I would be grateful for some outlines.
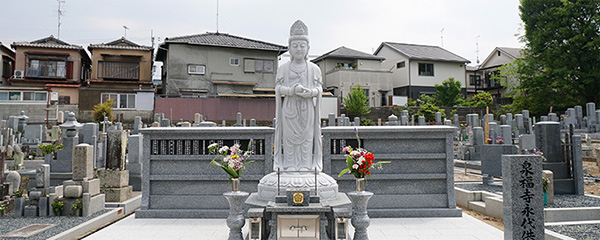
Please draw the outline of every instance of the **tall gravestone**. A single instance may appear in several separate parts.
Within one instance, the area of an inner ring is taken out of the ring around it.
[[[541,239],[545,239],[544,230],[544,215],[542,181],[542,160],[540,156],[530,155],[505,155],[502,160],[503,184],[503,201],[504,239],[510,240],[515,239],[530,239],[534,240]]]
[[[42,129],[43,129],[41,125],[25,125],[24,128],[25,131],[24,136],[25,141],[24,142],[25,145],[39,145],[42,143],[43,135]]]
[[[21,111],[20,115],[17,117],[18,121],[17,131],[24,132],[25,128],[26,124],[27,126],[27,121],[29,118],[30,117],[26,116],[24,111]]]
[[[240,112],[239,111],[236,115],[236,123],[232,126],[237,127],[241,127],[242,125],[242,113]]]
[[[71,172],[72,168],[73,151],[75,147],[79,142],[78,130],[82,127],[82,124],[78,123],[75,117],[75,113],[70,112],[66,122],[60,126],[63,133],[62,139],[63,149],[57,151],[57,159],[50,162],[51,170],[53,172]]]
[[[538,122],[535,129],[536,145],[539,150],[543,152],[544,156],[548,162],[562,162],[561,138],[560,131],[560,124],[556,122]]]
[[[576,128],[582,128],[583,126],[583,111],[582,106],[577,105],[577,106],[574,107],[575,111],[575,116],[577,121],[577,125]]]
[[[13,129],[14,132],[18,131],[18,120],[17,116],[9,116],[9,117],[7,121],[7,127]]]
[[[423,116],[419,116],[418,119],[418,125],[421,126],[425,126],[426,124],[425,117]]]
[[[139,116],[135,116],[134,121],[134,127],[131,133],[132,134],[138,134],[139,131],[142,127],[143,121],[142,123],[142,118]]]
[[[99,167],[98,162],[97,150],[98,144],[98,139],[99,127],[97,123],[85,123],[82,128],[80,132],[80,143],[85,143],[92,146],[93,148],[93,162],[95,167]]]
[[[458,114],[454,114],[453,117],[453,124],[455,127],[459,127],[459,116]]]
[[[442,125],[443,121],[442,123],[442,117],[441,112],[436,112],[435,115],[435,119],[436,125]]]
[[[333,113],[329,113],[328,116],[328,126],[335,126],[335,114]]]
[[[127,135],[125,131],[120,130],[116,130],[108,133],[107,151],[106,160],[106,168],[108,169],[121,170],[125,170],[126,153],[127,143]]]
[[[126,200],[131,196],[132,190],[132,186],[129,186],[129,171],[125,170],[126,158],[127,136],[126,132],[121,130],[108,132],[108,137],[106,161],[106,170],[100,171],[98,174],[100,179],[101,189],[101,193],[105,194],[105,198],[107,202],[122,202]]]
[[[508,144],[512,144],[512,133],[509,125],[501,125],[500,128],[500,136],[503,140],[503,144],[507,145]]]
[[[143,148],[143,134],[138,134],[136,135],[129,135],[127,139],[128,148],[126,169],[129,171],[129,181],[132,186],[134,191],[141,191],[142,166]]]

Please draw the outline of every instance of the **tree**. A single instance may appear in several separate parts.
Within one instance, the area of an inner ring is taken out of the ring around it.
[[[445,112],[446,111],[439,110],[441,109],[437,106],[431,103],[427,103],[420,105],[420,108],[416,115],[423,116],[424,116],[426,121],[428,122],[435,121],[435,116],[436,112],[441,112],[441,116],[442,118],[446,117]]]
[[[488,107],[492,106],[493,102],[493,99],[490,93],[488,92],[480,92],[473,96],[470,105],[472,107],[477,107],[479,108]]]
[[[575,105],[582,105],[586,102],[593,102],[600,103],[600,43],[600,1],[594,0],[582,0],[578,1],[570,0],[521,0],[520,15],[524,24],[525,32],[523,39],[526,44],[524,51],[524,59],[518,63],[517,70],[518,76],[521,81],[518,88],[519,94],[514,97],[514,106],[528,109],[534,114],[543,114],[552,106],[557,110],[562,110]]]
[[[110,99],[109,99],[103,103],[99,103],[95,105],[94,106],[93,108],[94,122],[101,123],[104,119],[104,115],[105,117],[105,114],[109,121],[111,121],[115,118],[112,112],[112,108],[115,104],[114,100]]]
[[[368,102],[368,96],[366,95],[366,91],[363,90],[359,84],[351,88],[351,91],[344,100],[346,108],[352,116],[356,116],[360,117],[367,114],[371,112]]]
[[[436,94],[440,104],[443,106],[452,106],[456,105],[457,99],[461,91],[461,83],[452,77],[443,81],[441,85],[435,83]]]

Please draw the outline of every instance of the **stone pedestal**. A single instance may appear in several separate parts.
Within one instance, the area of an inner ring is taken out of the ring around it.
[[[243,204],[246,199],[250,194],[246,192],[242,192],[238,191],[239,192],[227,192],[222,195],[228,200],[230,209],[229,214],[227,218],[227,225],[230,229],[229,236],[228,240],[243,240],[242,232],[241,230],[245,223],[245,219],[243,215],[244,206]]]
[[[356,240],[369,240],[368,236],[367,229],[370,224],[370,219],[367,213],[367,205],[369,200],[373,195],[373,193],[364,191],[365,192],[351,192],[347,194],[352,202],[352,214],[351,223],[354,227],[355,231],[353,239]]]
[[[278,193],[278,178],[279,180],[279,192],[284,193],[287,188],[300,188],[314,190],[315,186],[315,173],[288,173],[290,172],[283,173],[278,177],[277,173],[273,172],[263,177],[258,184],[258,199],[265,201],[274,201],[275,197]],[[338,186],[336,181],[330,176],[320,171],[317,176],[317,189],[319,197],[323,200],[328,201],[337,199],[338,191]]]
[[[101,185],[100,192],[106,195],[104,200],[107,202],[123,202],[131,197],[132,190],[132,186],[128,186],[129,180],[129,171],[127,170],[118,171],[110,170],[106,170],[102,171],[99,171],[100,185]]]

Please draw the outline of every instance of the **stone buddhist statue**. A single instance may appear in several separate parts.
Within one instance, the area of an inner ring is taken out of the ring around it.
[[[276,115],[274,165],[274,172],[279,169],[293,171],[304,170],[322,170],[322,150],[320,120],[319,116],[322,92],[322,76],[319,67],[307,59],[309,47],[308,30],[304,23],[299,20],[291,26],[288,50],[291,55],[291,61],[284,64],[278,69],[276,80]]]
[[[323,167],[320,121],[320,110],[322,91],[322,76],[319,67],[307,60],[309,48],[308,28],[302,21],[298,20],[290,28],[289,49],[291,56],[291,61],[284,64],[278,68],[276,79],[276,119],[274,145],[273,173],[267,175],[260,180],[258,187],[258,198],[263,201],[273,201],[279,188],[281,194],[285,194],[285,190],[291,188],[300,188],[312,190],[317,186],[319,196],[325,201],[337,199],[338,187],[335,179],[326,174],[321,172]],[[315,183],[315,172],[318,176]],[[280,171],[279,178],[276,171]]]

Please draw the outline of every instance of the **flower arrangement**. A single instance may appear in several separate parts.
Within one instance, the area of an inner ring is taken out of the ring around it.
[[[493,139],[491,136],[486,139],[486,144],[492,144],[493,143]]]
[[[373,154],[362,148],[360,148],[360,140],[358,136],[358,132],[355,127],[355,132],[358,143],[358,148],[354,149],[350,146],[345,146],[342,150],[345,154],[347,164],[348,168],[342,170],[338,176],[339,177],[346,173],[350,173],[357,178],[365,178],[365,176],[370,176],[370,171],[371,167],[380,168],[383,163],[390,163],[390,161],[386,161],[374,162],[375,159]]]
[[[543,192],[546,193],[548,192],[550,182],[549,178],[545,177],[543,177]]]
[[[533,151],[532,155],[537,155],[542,157],[542,161],[546,161],[546,158],[544,156],[543,152],[542,152],[536,147]]]
[[[496,140],[496,143],[499,144],[503,144],[504,142],[504,140],[502,139],[503,138],[498,136]]]
[[[252,151],[245,151],[241,150],[240,145],[235,143],[232,147],[225,146],[219,147],[218,143],[214,143],[208,146],[209,152],[211,154],[217,154],[210,163],[220,167],[228,174],[230,179],[233,178],[240,178],[242,170],[249,164],[253,162],[248,160],[252,154]],[[250,149],[253,139],[251,139],[248,145],[248,149]],[[220,157],[220,162],[215,160]]]

